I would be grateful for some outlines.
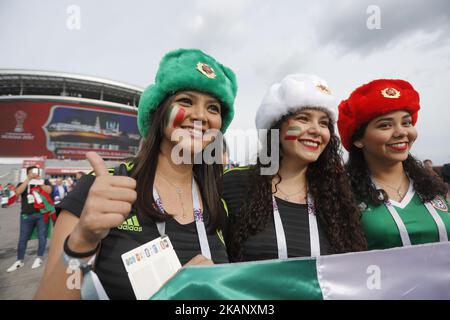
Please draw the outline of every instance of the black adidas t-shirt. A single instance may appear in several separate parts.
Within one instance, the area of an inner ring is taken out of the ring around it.
[[[288,257],[304,257],[311,256],[310,243],[309,221],[307,208],[307,204],[299,204],[286,201],[276,197],[277,204],[282,222],[286,238]],[[241,209],[246,201],[249,190],[249,169],[240,168],[236,168],[224,174],[224,188],[223,197],[227,204],[230,221],[228,226],[229,230],[227,234],[226,243],[231,238],[236,236],[233,231],[237,230],[237,226],[240,222]],[[278,259],[278,251],[274,221],[272,216],[264,230],[248,238],[244,245],[244,261],[250,261],[274,259]],[[332,253],[330,245],[326,235],[318,222],[321,255],[326,255]],[[233,252],[228,252],[230,260],[234,260]]]
[[[136,299],[126,271],[121,258],[122,254],[146,243],[160,236],[155,223],[147,222],[138,220],[136,213],[132,212],[122,225],[117,228],[111,229],[108,235],[101,243],[101,248],[96,260],[96,272],[110,299]],[[170,239],[181,264],[183,265],[196,255],[201,253],[195,222],[184,225],[179,224],[175,219],[169,218],[166,222],[166,233]],[[66,210],[80,218],[89,190],[95,179],[94,176],[88,175],[81,178],[73,191],[69,193],[57,207],[58,210]],[[217,234],[208,234],[208,240],[213,261],[217,264],[222,263],[228,263],[228,258],[224,244]],[[209,218],[209,212],[205,205],[204,210],[205,225],[207,225]]]

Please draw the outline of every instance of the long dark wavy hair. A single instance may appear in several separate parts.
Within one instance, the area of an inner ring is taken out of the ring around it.
[[[134,205],[140,218],[158,222],[165,221],[169,215],[160,213],[155,206],[152,192],[154,183],[160,148],[164,133],[165,118],[167,110],[173,101],[175,93],[165,99],[153,114],[148,134],[144,141],[138,154],[131,162],[134,164],[131,175],[137,181],[137,199]],[[203,201],[209,210],[210,216],[207,226],[208,233],[212,233],[217,229],[224,230],[226,223],[226,215],[221,200],[223,181],[223,166],[221,163],[205,164],[202,160],[202,164],[193,164],[193,174],[199,186]],[[196,156],[203,156],[201,153]]]
[[[367,123],[356,131],[352,137],[351,142],[351,148],[349,152],[349,158],[346,166],[346,170],[350,180],[354,196],[357,200],[371,205],[378,206],[382,204],[388,199],[388,195],[384,189],[377,189],[371,179],[371,173],[362,150],[354,145],[355,141],[363,137],[369,123]],[[449,187],[438,177],[433,176],[424,168],[422,163],[413,156],[409,154],[406,160],[402,163],[405,172],[412,181],[415,190],[423,202],[432,201],[437,195],[446,196]]]
[[[327,236],[334,253],[338,253],[367,250],[367,243],[360,222],[360,213],[354,202],[350,189],[350,184],[345,174],[339,140],[335,133],[334,124],[331,120],[328,126],[330,133],[330,141],[316,162],[309,164],[306,173],[309,191],[313,198],[317,217]],[[280,184],[282,178],[278,173],[274,175],[261,175],[260,170],[266,165],[262,165],[258,156],[256,164],[250,168],[248,193],[241,210],[238,220],[230,219],[227,234],[227,242],[229,258],[234,262],[243,261],[244,255],[244,244],[249,237],[261,231],[267,226],[269,219],[273,219],[272,194],[272,180],[276,175]],[[293,115],[292,113],[281,118],[271,129],[280,129],[283,122]],[[267,138],[268,155],[272,153],[270,144],[272,131],[268,129]],[[282,156],[280,152],[279,164],[281,164]],[[281,149],[281,143],[277,146]]]

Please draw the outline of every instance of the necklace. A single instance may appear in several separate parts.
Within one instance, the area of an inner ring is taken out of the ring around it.
[[[183,191],[182,188],[176,185],[170,181],[170,180],[160,173],[157,174],[167,182],[173,186],[175,187],[177,195],[178,194],[182,194]]]
[[[304,188],[303,188],[299,191],[292,194],[287,194],[281,190],[280,186],[277,186],[278,190],[284,195],[284,200],[288,201],[290,198],[291,197],[296,195],[299,194],[304,191]]]
[[[374,178],[378,183],[383,185],[387,187],[396,192],[400,200],[405,196],[405,193],[402,193],[401,190],[404,184],[403,181],[401,182],[400,186],[396,188],[391,186],[387,184],[386,183]]]
[[[184,202],[182,197],[183,191],[181,187],[176,185],[170,181],[170,180],[160,173],[158,173],[159,176],[174,187],[175,187],[176,193],[181,204],[182,208],[182,216],[183,218],[187,218],[187,216],[185,212]]]

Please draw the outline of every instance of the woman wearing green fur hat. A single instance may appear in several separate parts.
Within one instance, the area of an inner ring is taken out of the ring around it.
[[[237,90],[235,75],[232,71],[201,51],[193,49],[180,49],[167,53],[161,61],[154,83],[145,90],[140,101],[138,111],[138,126],[144,141],[136,158],[114,169],[107,170],[102,159],[95,153],[86,155],[94,169],[94,173],[80,180],[75,190],[66,197],[59,207],[61,211],[52,241],[48,263],[36,297],[48,299],[59,298],[75,299],[95,297],[117,299],[149,298],[136,288],[136,282],[132,285],[127,272],[130,261],[121,256],[126,253],[164,235],[168,236],[181,264],[207,264],[228,262],[222,234],[226,221],[226,213],[220,199],[223,169],[221,163],[209,164],[192,161],[197,156],[203,154],[213,138],[205,136],[208,131],[225,132],[233,117],[233,105]],[[89,272],[84,277],[82,290],[69,290],[66,285],[68,277],[64,263],[73,258],[81,264],[95,255],[95,273]],[[180,146],[185,153],[181,162],[173,150]],[[86,283],[97,283],[96,290],[88,290]],[[174,140],[175,134],[180,140]]]
[[[285,77],[282,81],[271,86],[257,112],[256,119],[256,128],[268,130],[266,135],[260,135],[263,147],[268,151],[261,154],[271,155],[273,162],[279,163],[279,168],[270,173],[263,171],[269,167],[258,157],[257,164],[251,167],[236,168],[224,173],[224,196],[229,212],[229,222],[226,240],[230,261],[234,262],[323,255],[365,250],[366,244],[360,223],[360,215],[352,199],[349,183],[344,173],[343,162],[339,152],[339,140],[335,133],[336,103],[325,81],[314,75],[294,74]],[[275,151],[277,147],[279,155]]]

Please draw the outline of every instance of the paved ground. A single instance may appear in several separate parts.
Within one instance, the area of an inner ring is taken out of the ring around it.
[[[37,269],[31,269],[31,266],[37,254],[38,240],[29,240],[25,260],[25,266],[11,273],[5,271],[17,260],[17,248],[19,233],[19,218],[20,204],[16,204],[8,208],[0,208],[0,300],[11,299],[32,299],[37,289],[40,278],[43,271],[44,265]],[[47,242],[47,256],[49,242]]]

